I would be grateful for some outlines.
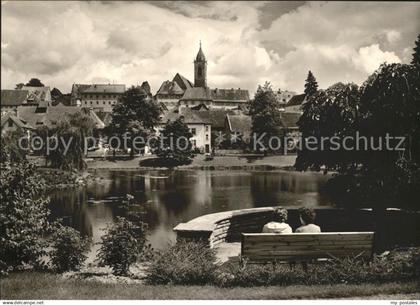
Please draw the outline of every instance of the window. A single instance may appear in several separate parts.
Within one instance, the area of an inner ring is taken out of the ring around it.
[[[99,102],[99,101],[97,101],[96,103],[98,106]]]
[[[109,101],[109,105],[111,105],[111,101]]]
[[[206,135],[206,139],[208,142],[209,138],[209,135],[207,133]]]
[[[103,105],[107,104],[105,103],[107,102],[103,101]]]
[[[205,127],[205,131],[208,132],[209,130],[209,126],[207,124]]]
[[[200,65],[197,70],[198,77],[202,77],[202,68]]]
[[[92,105],[92,101],[90,101],[91,106]]]
[[[194,135],[196,135],[196,128],[191,128],[191,133]]]
[[[8,123],[8,127],[13,127],[13,120],[11,119],[9,119]]]

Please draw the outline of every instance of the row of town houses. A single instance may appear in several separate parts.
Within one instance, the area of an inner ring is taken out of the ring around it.
[[[157,132],[162,129],[167,122],[181,117],[188,126],[193,136],[191,140],[194,147],[203,152],[212,152],[212,137],[223,135],[238,135],[243,140],[250,136],[251,130],[251,119],[248,113],[248,103],[250,99],[248,90],[237,88],[208,88],[207,83],[207,61],[201,46],[194,61],[194,83],[177,73],[171,81],[165,80],[153,96],[150,86],[146,80],[139,87],[144,95],[160,105],[162,112],[161,123],[157,128]],[[120,97],[126,90],[126,86],[122,84],[73,84],[71,93],[63,94],[56,88],[21,86],[17,89],[9,90],[1,90],[1,129],[2,134],[12,130],[20,129],[30,133],[41,127],[54,128],[57,123],[65,119],[66,115],[77,112],[82,112],[90,116],[95,123],[98,130],[105,128],[111,121],[112,108],[119,102]],[[296,123],[301,114],[301,106],[305,99],[304,93],[299,95],[289,91],[280,91],[275,93],[281,112],[282,126],[287,132],[296,133],[297,127]]]

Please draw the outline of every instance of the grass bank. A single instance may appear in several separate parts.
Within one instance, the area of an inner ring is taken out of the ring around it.
[[[104,283],[86,280],[63,279],[60,275],[45,273],[29,272],[11,273],[9,277],[1,279],[1,299],[8,299],[308,299],[331,298],[367,298],[390,299],[420,299],[420,287],[418,282],[375,284],[349,285],[345,284],[304,286],[299,285],[280,287],[220,288],[212,286],[152,286],[140,284]]]

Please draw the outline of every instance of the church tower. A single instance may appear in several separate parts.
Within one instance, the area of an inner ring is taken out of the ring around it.
[[[207,62],[203,52],[201,48],[201,40],[200,42],[200,47],[195,60],[194,63],[194,87],[207,87]]]

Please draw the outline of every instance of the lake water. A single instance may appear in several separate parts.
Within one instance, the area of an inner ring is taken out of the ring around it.
[[[154,248],[163,248],[175,240],[176,236],[172,230],[179,222],[185,222],[204,214],[237,209],[278,205],[289,206],[332,206],[331,202],[319,193],[321,187],[330,177],[317,173],[302,173],[286,171],[198,170],[185,170],[157,171],[96,171],[98,181],[80,189],[67,189],[54,192],[51,196],[52,216],[63,218],[64,223],[72,226],[92,238],[94,242],[98,242],[106,227],[117,216],[127,216],[142,220],[149,225],[149,241]],[[129,207],[123,204],[128,193],[135,197]],[[99,246],[94,245],[92,250],[93,254]]]

